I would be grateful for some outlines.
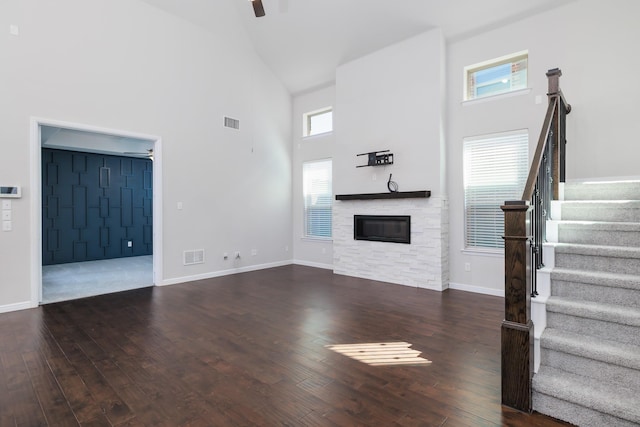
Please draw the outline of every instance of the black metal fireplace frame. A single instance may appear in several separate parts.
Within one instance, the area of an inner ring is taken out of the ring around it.
[[[354,233],[354,240],[378,241],[382,242],[398,243],[411,244],[411,217],[407,215],[354,215],[354,225],[353,229]],[[393,221],[400,222],[406,226],[406,231],[403,236],[366,235],[363,229],[364,221],[370,219],[368,220],[385,221]]]

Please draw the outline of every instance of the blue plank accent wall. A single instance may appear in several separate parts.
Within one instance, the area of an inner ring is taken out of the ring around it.
[[[148,159],[125,157],[42,148],[42,201],[43,239],[42,256],[44,265],[146,255],[152,255],[152,161]]]

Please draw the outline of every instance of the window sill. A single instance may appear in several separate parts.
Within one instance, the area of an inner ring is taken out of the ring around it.
[[[516,96],[527,95],[531,92],[531,88],[524,88],[526,89],[521,89],[501,94],[493,95],[474,99],[470,100],[466,100],[462,101],[462,105],[466,107],[466,106],[484,103],[506,98],[508,98]]]
[[[326,132],[317,134],[304,136],[302,137],[303,141],[308,141],[332,135],[333,131],[330,131]]]
[[[322,243],[332,243],[333,239],[329,237],[316,237],[308,236],[304,236],[300,238],[300,240],[305,241],[317,242]]]
[[[462,253],[466,255],[478,256],[482,256],[496,258],[504,258],[504,249],[484,249],[466,248],[461,250],[461,254]]]

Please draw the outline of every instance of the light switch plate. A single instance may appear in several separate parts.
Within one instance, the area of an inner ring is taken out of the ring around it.
[[[2,209],[5,210],[11,210],[12,206],[11,202],[13,202],[10,200],[3,200],[2,203]]]
[[[3,210],[2,213],[2,220],[9,221],[12,219],[11,216],[11,210]]]
[[[3,221],[3,231],[12,231],[12,222],[10,221]]]

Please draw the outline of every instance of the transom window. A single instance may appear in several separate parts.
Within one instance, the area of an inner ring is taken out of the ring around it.
[[[332,107],[327,107],[322,109],[306,113],[303,116],[303,137],[310,136],[331,132],[333,131],[333,114]]]
[[[528,83],[527,78],[528,53],[525,51],[465,67],[465,100],[470,100],[495,95],[506,93],[527,88]]]

